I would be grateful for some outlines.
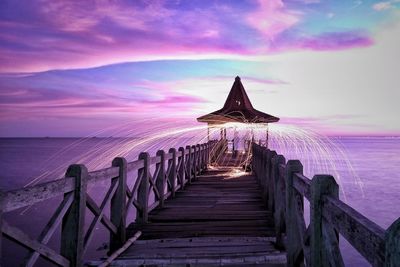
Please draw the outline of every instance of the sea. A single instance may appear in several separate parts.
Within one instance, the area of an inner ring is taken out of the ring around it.
[[[386,230],[400,215],[400,173],[398,169],[400,165],[400,137],[330,137],[330,142],[340,147],[343,155],[347,160],[347,164],[335,164],[338,158],[324,159],[332,162],[333,173],[340,177],[340,199]],[[122,155],[131,160],[137,158],[139,147],[132,145],[141,140],[123,140],[115,138],[0,138],[0,190],[5,191],[23,187],[63,177],[68,165],[74,163],[86,163],[90,171],[109,166],[112,158],[119,155],[118,147],[123,147]],[[3,219],[9,224],[19,228],[32,238],[36,238],[50,219],[51,214],[55,210],[61,199],[55,199],[29,207],[3,214]],[[29,254],[28,250],[3,237],[2,244],[3,266],[19,266]],[[105,255],[107,251],[107,243],[108,235],[102,226],[98,226],[85,255],[86,260],[96,260]],[[340,242],[341,250],[346,266],[356,267],[361,266],[370,266],[345,239],[341,237]],[[89,187],[89,193],[99,204],[101,200],[101,189],[108,188],[106,183],[97,188]],[[59,244],[60,226],[49,241],[49,246],[58,252]],[[158,148],[167,149],[168,144],[164,144],[159,148],[156,143],[150,147],[148,152],[153,155]],[[311,178],[313,174],[309,164],[305,164],[305,174]],[[39,260],[36,266],[53,266],[43,260]],[[88,212],[86,220],[91,220],[94,216]],[[189,140],[181,141],[173,143],[178,146]]]

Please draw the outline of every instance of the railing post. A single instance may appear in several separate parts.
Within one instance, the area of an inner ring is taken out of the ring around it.
[[[166,177],[165,172],[165,154],[164,150],[159,150],[158,152],[157,150],[156,156],[160,156],[160,163],[157,163],[156,165],[156,169],[159,168],[158,177],[156,177],[156,184],[157,192],[158,190],[160,196],[159,199],[160,203],[159,206],[162,207],[164,206],[165,194]]]
[[[279,170],[279,164],[285,164],[285,158],[281,155],[276,155],[272,160],[272,173],[274,188],[275,191],[280,193],[275,195],[275,198],[274,205],[275,203],[274,212],[275,231],[276,237],[276,246],[281,249],[285,248],[283,236],[286,230],[285,215],[286,204],[285,195],[284,181],[281,180]]]
[[[263,192],[263,202],[266,203],[267,203],[268,199],[268,182],[267,184],[268,178],[268,174],[267,170],[268,160],[269,150],[266,149],[260,146],[259,145],[259,150],[260,148],[262,154],[261,159],[262,160],[260,166],[261,166],[260,177],[261,181],[261,185]]]
[[[192,148],[192,165],[191,163],[192,167],[193,179],[195,180],[197,176],[197,170],[198,164],[197,162],[198,158],[197,151],[198,153],[197,146],[193,145]]]
[[[275,185],[272,172],[272,159],[278,154],[274,151],[270,151],[267,160],[267,166],[268,178],[267,182],[268,196],[268,200],[267,205],[268,203],[268,209],[273,212],[274,211],[275,193]]]
[[[400,262],[400,218],[398,218],[387,230],[385,234],[385,267],[395,267],[399,266]]]
[[[189,184],[192,182],[192,149],[190,145],[189,145],[185,147],[188,151],[188,154],[186,158],[186,178]]]
[[[174,148],[170,148],[169,151],[172,155],[171,159],[168,160],[168,165],[170,169],[169,175],[168,178],[171,188],[171,197],[175,197],[176,178],[176,172],[177,174],[176,165],[176,149]]]
[[[116,179],[118,184],[115,193],[111,200],[110,209],[110,217],[111,221],[117,228],[117,234],[110,233],[110,252],[112,253],[124,244],[126,240],[126,191],[127,169],[127,163],[126,159],[121,157],[116,157],[112,162],[112,167],[119,167],[119,176],[112,179],[112,184]]]
[[[83,165],[74,164],[69,167],[66,173],[66,177],[75,177],[75,183],[74,198],[70,207],[64,216],[62,221],[61,238],[61,255],[70,261],[70,266],[83,266],[84,231],[85,221],[86,200],[86,196],[88,173],[87,168]]]
[[[202,156],[201,158],[202,153],[200,144],[197,144],[196,147],[196,166],[197,174],[200,174],[202,169]]]
[[[179,173],[179,175],[181,187],[182,191],[184,189],[185,181],[185,149],[182,147],[181,146],[178,150],[181,156],[179,157],[181,161],[180,167],[178,171]]]
[[[315,175],[312,179],[310,193],[311,191],[310,210],[310,260],[311,266],[317,267],[320,266],[325,266],[329,265],[328,256],[325,252],[326,250],[324,243],[323,224],[322,211],[323,213],[323,203],[322,199],[323,195],[327,195],[335,198],[339,198],[339,188],[334,178],[330,175]]]
[[[141,181],[138,190],[137,196],[137,200],[139,204],[140,209],[137,209],[137,213],[136,220],[139,223],[147,223],[148,221],[148,201],[150,172],[149,169],[149,161],[150,155],[146,152],[141,152],[139,155],[139,160],[143,160],[144,163],[144,167],[139,169],[138,172],[138,178],[142,176]]]
[[[287,266],[295,266],[296,262],[296,253],[298,249],[299,242],[297,230],[296,220],[296,216],[295,201],[298,201],[298,197],[293,186],[293,177],[295,173],[303,173],[303,166],[299,160],[289,160],[287,164],[285,169],[286,191],[286,226],[287,240],[286,244],[287,254]],[[302,200],[300,204],[302,208],[303,206]]]
[[[204,168],[204,144],[199,144],[198,150],[199,156],[199,174],[203,172]]]

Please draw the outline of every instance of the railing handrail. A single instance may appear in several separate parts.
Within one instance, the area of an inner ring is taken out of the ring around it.
[[[286,164],[283,156],[253,142],[253,169],[263,189],[268,184],[270,189],[266,194],[265,199],[269,202],[273,202],[272,207],[274,215],[277,239],[277,245],[286,247],[288,255],[288,266],[301,266],[305,259],[306,266],[344,266],[338,245],[338,234],[342,235],[372,266],[399,266],[400,260],[400,217],[386,230],[381,227],[339,199],[338,194],[338,186],[331,175],[316,175],[311,179],[303,175],[302,162],[295,160],[289,160]],[[303,201],[304,197],[310,201],[310,224],[307,229],[304,222],[304,210]],[[282,193],[287,196],[283,202]]]
[[[84,253],[93,236],[96,225],[101,222],[110,233],[110,248],[111,252],[118,248],[126,241],[126,224],[127,216],[132,206],[136,209],[136,223],[146,223],[149,211],[163,204],[165,199],[174,196],[176,191],[184,189],[185,183],[190,183],[200,173],[207,169],[207,165],[215,159],[213,155],[219,151],[221,142],[215,141],[210,141],[207,143],[177,148],[171,148],[167,153],[160,149],[156,155],[151,157],[148,153],[142,152],[137,160],[127,162],[124,158],[118,157],[113,160],[112,166],[98,170],[88,172],[84,165],[70,165],[64,178],[10,191],[0,192],[0,246],[1,244],[1,235],[5,235],[23,246],[30,248],[31,252],[24,265],[32,267],[40,255],[60,266],[82,266]],[[18,228],[11,226],[3,220],[2,214],[59,196],[62,196],[63,200],[37,239],[32,239]],[[110,185],[100,205],[95,202],[89,194],[86,186],[101,183],[109,180]],[[61,238],[61,253],[56,252],[47,246],[49,240],[62,221]],[[86,207],[95,215],[85,232],[85,217]],[[136,181],[130,189],[127,182],[133,172],[137,172]],[[110,207],[110,216],[105,216],[105,207]],[[150,201],[150,190],[155,194],[154,202]],[[154,170],[149,168],[155,166]]]

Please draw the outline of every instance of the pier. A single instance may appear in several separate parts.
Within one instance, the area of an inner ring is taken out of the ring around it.
[[[230,160],[235,160],[227,150],[226,141],[220,140],[183,148],[160,151],[154,156],[142,152],[137,161],[129,162],[122,158],[116,158],[108,169],[89,172],[84,165],[72,165],[67,169],[66,178],[34,186],[2,193],[1,200],[2,214],[62,195],[63,200],[36,241],[20,230],[5,221],[1,221],[2,236],[12,240],[31,250],[30,256],[25,259],[24,266],[33,266],[40,255],[59,266],[84,266],[84,255],[97,224],[103,224],[110,233],[110,253],[114,252],[138,231],[142,233],[141,237],[111,262],[111,266],[233,266],[345,266],[340,253],[338,233],[347,239],[354,248],[374,266],[400,266],[400,218],[387,229],[383,229],[343,202],[338,197],[338,186],[333,177],[328,175],[317,175],[310,179],[302,174],[302,163],[296,160],[285,161],[284,156],[257,144],[252,144],[252,172],[245,172],[229,165]],[[108,180],[112,182],[100,206],[96,204],[86,190],[88,185]],[[61,249],[59,253],[47,246],[47,242],[61,223]],[[310,201],[310,223],[307,228],[304,218],[304,200]],[[93,221],[85,222],[85,215],[88,211],[94,214]],[[138,175],[132,188],[127,186],[129,180],[134,178],[133,172]],[[132,222],[127,221],[128,213],[136,213],[136,219]],[[88,262],[93,265],[102,264],[100,260]],[[85,232],[84,224],[90,225]],[[109,211],[104,210],[109,202]]]
[[[228,146],[233,142],[227,139],[227,130],[222,124],[231,122],[268,124],[280,119],[253,109],[241,82],[237,76],[223,109],[198,118],[199,122],[208,122],[209,129],[220,127],[220,138],[212,138],[208,132],[207,142],[159,151],[154,155],[144,152],[139,154],[137,160],[129,161],[122,157],[116,157],[108,168],[90,171],[82,164],[71,165],[66,171],[64,178],[15,190],[0,193],[0,240],[6,238],[28,249],[29,253],[21,261],[21,266],[39,266],[37,262],[40,256],[57,266],[241,266],[337,267],[345,266],[339,246],[340,238],[344,238],[374,267],[400,267],[400,217],[387,229],[382,228],[339,199],[339,187],[332,175],[316,175],[312,178],[304,176],[302,163],[298,160],[286,160],[284,156],[268,148],[268,127],[264,139],[256,141],[253,134],[245,141],[244,150]],[[61,199],[43,230],[34,238],[4,219],[4,214],[45,201],[52,201]],[[85,256],[96,233],[96,228],[101,225],[109,232],[108,255],[100,259],[87,259]],[[96,192],[96,197],[88,188],[96,185],[107,185],[105,192]],[[59,249],[50,246],[49,241],[59,230]],[[310,223],[305,221],[304,201],[309,203]],[[0,255],[1,260],[14,255]]]

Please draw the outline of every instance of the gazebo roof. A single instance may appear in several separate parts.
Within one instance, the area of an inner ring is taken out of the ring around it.
[[[230,122],[249,123],[270,123],[279,121],[279,118],[273,116],[254,109],[252,105],[242,84],[239,75],[235,79],[235,80],[225,103],[222,109],[218,110],[206,115],[196,118],[200,122],[205,122],[209,124],[221,124]]]

